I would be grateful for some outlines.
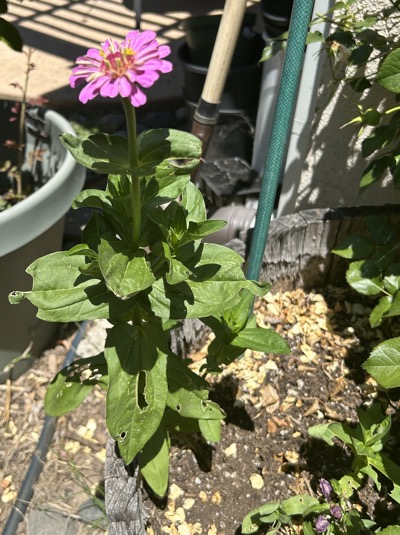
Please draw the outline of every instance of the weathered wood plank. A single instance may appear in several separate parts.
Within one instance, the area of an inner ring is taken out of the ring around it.
[[[111,438],[108,439],[106,450],[105,477],[105,502],[106,512],[110,523],[108,529],[108,535],[146,535],[146,531],[145,527],[147,515],[143,507],[141,493],[141,479],[138,474],[139,470],[137,465],[126,467],[119,455],[115,441]]]
[[[345,284],[344,276],[348,265],[347,261],[330,252],[336,244],[350,234],[360,233],[366,235],[365,219],[371,215],[386,215],[391,222],[398,225],[400,221],[400,207],[396,205],[388,205],[384,207],[357,207],[334,209],[321,209],[309,210],[287,216],[271,221],[269,234],[260,276],[260,280],[266,280],[272,283],[273,291],[290,290],[300,287],[308,290],[330,284],[340,285]],[[248,246],[251,238],[251,231],[242,234],[241,238]]]

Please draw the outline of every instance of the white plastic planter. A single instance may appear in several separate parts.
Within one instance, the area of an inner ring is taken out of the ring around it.
[[[31,358],[36,357],[51,343],[57,329],[58,325],[41,321],[36,318],[36,310],[28,301],[17,305],[8,304],[8,294],[14,290],[26,290],[31,288],[32,280],[25,272],[29,264],[41,256],[60,249],[62,245],[64,226],[64,216],[71,206],[73,200],[82,188],[85,180],[85,169],[77,164],[61,143],[59,137],[63,132],[75,133],[67,120],[56,112],[48,110],[42,113],[44,127],[48,135],[47,142],[49,149],[44,156],[43,166],[55,171],[39,189],[14,206],[0,213],[0,383],[10,376],[15,378],[28,368],[31,363]],[[4,372],[13,360],[26,353],[30,358],[22,360],[9,371]]]

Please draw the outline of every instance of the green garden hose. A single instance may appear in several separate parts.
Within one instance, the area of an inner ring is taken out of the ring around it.
[[[247,278],[253,280],[258,280],[262,263],[278,186],[281,174],[296,101],[298,88],[304,55],[307,34],[314,4],[314,0],[294,0],[288,35],[287,46],[284,61],[273,123],[270,143],[267,153],[256,218],[250,248],[248,261]]]

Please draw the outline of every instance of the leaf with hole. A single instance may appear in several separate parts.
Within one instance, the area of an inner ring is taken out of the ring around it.
[[[155,433],[159,426],[165,410],[167,395],[167,386],[166,373],[167,355],[163,347],[164,343],[161,328],[154,324],[147,323],[139,327],[127,324],[117,324],[108,331],[104,352],[108,366],[109,378],[109,385],[106,403],[106,416],[107,424],[110,434],[118,443],[119,449],[125,464],[129,464]]]
[[[68,252],[58,252],[39,258],[28,267],[27,272],[33,279],[33,286],[31,291],[24,292],[16,291],[9,295],[9,299],[12,304],[16,304],[27,298],[38,310],[37,317],[47,321],[62,322],[81,321],[89,319],[109,319],[111,312],[115,317],[129,310],[132,306],[132,300],[120,300],[111,292],[107,288],[103,281],[81,273],[88,265],[83,255],[69,256]]]
[[[73,410],[81,404],[91,391],[95,384],[100,384],[107,389],[108,379],[108,375],[106,363],[103,352],[95,356],[76,360],[71,364],[63,369],[56,375],[47,388],[45,400],[45,410],[48,415],[53,416],[60,416]]]

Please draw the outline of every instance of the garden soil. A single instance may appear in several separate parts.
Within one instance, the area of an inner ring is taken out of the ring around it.
[[[277,331],[286,339],[291,349],[290,355],[270,355],[247,351],[243,357],[224,370],[221,376],[211,378],[212,386],[211,396],[227,412],[219,444],[204,443],[198,436],[172,435],[169,494],[164,500],[156,499],[144,488],[143,495],[148,517],[148,534],[209,535],[239,535],[241,522],[250,510],[268,501],[274,501],[302,493],[317,495],[319,478],[339,478],[351,467],[351,455],[340,444],[329,446],[308,436],[307,429],[314,424],[336,421],[355,422],[357,407],[379,401],[393,418],[393,433],[387,449],[394,459],[400,443],[398,391],[382,392],[360,366],[373,347],[388,336],[400,336],[400,322],[396,320],[372,331],[367,320],[374,303],[347,289],[329,287],[307,293],[302,290],[268,295],[257,303],[255,313],[259,324]],[[105,423],[105,395],[97,388],[75,412],[59,419],[49,452],[24,521],[19,524],[17,534],[46,535],[46,523],[58,522],[57,533],[85,534],[104,533],[106,524],[101,497],[107,433]],[[37,360],[32,368],[17,380],[0,386],[0,526],[4,526],[30,461],[43,424],[43,400],[48,383],[62,364],[74,336],[75,325],[63,325],[57,343]],[[377,517],[385,524],[399,522],[399,506],[381,498],[387,489],[385,480],[379,497],[368,480],[356,497],[357,506],[363,514]],[[96,354],[104,339],[104,324],[93,321],[77,350],[78,356]],[[206,347],[190,355],[195,370],[202,366]]]

